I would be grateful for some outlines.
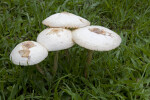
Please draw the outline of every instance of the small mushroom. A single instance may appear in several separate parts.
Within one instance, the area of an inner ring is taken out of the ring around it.
[[[57,27],[62,28],[78,28],[88,26],[90,25],[90,22],[87,20],[81,17],[68,12],[60,12],[62,13],[57,13],[50,16],[41,22],[43,23],[43,24],[50,27],[54,27],[59,28]]]
[[[12,51],[10,55],[10,59],[14,64],[19,65],[25,66],[38,64],[39,63],[45,59],[47,57],[48,53],[47,49],[43,47],[43,46],[36,42],[32,41],[25,41],[21,43],[16,46]]]
[[[55,74],[56,73],[58,64],[57,65],[58,61],[58,51],[61,50],[67,49],[73,46],[74,44],[74,42],[72,40],[72,34],[70,30],[61,28],[48,28],[44,30],[38,35],[37,39],[37,43],[38,42],[43,45],[43,46],[47,48],[48,51],[56,51],[55,57],[54,60],[53,74]]]
[[[72,32],[73,36],[73,38],[74,42],[81,46],[82,47],[87,48],[85,49],[89,49],[88,58],[87,64],[85,69],[85,76],[87,77],[88,68],[87,66],[89,66],[91,62],[92,57],[92,53],[93,49],[95,51],[108,51],[114,49],[120,45],[121,41],[121,40],[120,36],[116,33],[107,28],[100,26],[88,26],[86,27],[77,29]]]

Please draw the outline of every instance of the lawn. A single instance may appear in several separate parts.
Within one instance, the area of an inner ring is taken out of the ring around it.
[[[0,0],[0,100],[150,100],[150,0]],[[89,77],[87,78],[84,77],[84,67],[86,64],[86,60],[88,51],[84,48],[76,45],[69,49],[67,54],[65,49],[59,52],[59,61],[57,73],[54,77],[52,74],[52,70],[54,55],[55,52],[49,52],[49,56],[42,62],[38,65],[44,70],[44,76],[38,71],[35,66],[19,66],[15,65],[10,61],[9,56],[14,47],[19,43],[24,41],[31,40],[36,41],[36,38],[39,33],[47,27],[42,24],[42,22],[45,18],[55,13],[61,12],[66,11],[83,17],[90,21],[92,25],[100,25],[108,28],[114,31],[121,36],[122,40],[121,45],[117,48],[113,50],[105,52],[94,52],[92,61],[91,65],[89,69]]]

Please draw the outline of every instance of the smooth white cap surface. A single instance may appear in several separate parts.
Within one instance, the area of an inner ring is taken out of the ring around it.
[[[48,28],[44,30],[38,35],[37,39],[37,43],[38,42],[43,45],[43,46],[47,48],[48,51],[56,51],[66,49],[71,47],[75,44],[74,43],[72,39],[72,34],[70,30],[61,28]]]
[[[45,25],[50,27],[54,27],[69,28],[78,28],[88,26],[90,25],[90,22],[87,20],[79,16],[75,15],[71,13],[65,12],[61,12],[63,13],[57,13],[50,16],[41,22]]]
[[[73,38],[74,42],[83,47],[91,50],[102,51],[108,51],[113,49],[119,46],[121,42],[121,39],[119,35],[107,28],[100,26],[88,26],[86,27],[77,29],[72,32],[73,34]]]
[[[24,42],[23,42],[17,45],[12,51],[10,55],[10,59],[13,63],[17,65],[21,65],[25,66],[32,65],[39,63],[42,61],[48,56],[48,52],[46,48],[42,46],[38,43],[33,41],[26,41]]]

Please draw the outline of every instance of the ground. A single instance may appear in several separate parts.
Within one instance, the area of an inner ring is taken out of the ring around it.
[[[149,0],[88,0],[0,0],[0,100],[72,100],[140,100],[150,100],[150,29],[150,4]],[[87,51],[86,49],[79,46],[75,45],[71,48],[67,50],[63,50],[59,52],[59,59],[58,70],[55,76],[51,74],[52,70],[54,56],[54,52],[49,52],[49,56],[42,62],[38,65],[44,70],[44,76],[37,70],[35,66],[19,66],[15,65],[10,61],[9,56],[14,47],[19,43],[27,40],[31,40],[36,41],[36,38],[39,33],[47,27],[42,24],[42,20],[51,15],[58,12],[63,12],[61,11],[66,11],[80,16],[85,18],[90,21],[92,25],[100,25],[108,28],[114,31],[121,36],[122,40],[121,45],[117,48],[113,50],[106,52],[94,52],[92,63],[89,70],[89,77],[87,78],[84,77],[84,66],[86,65]]]

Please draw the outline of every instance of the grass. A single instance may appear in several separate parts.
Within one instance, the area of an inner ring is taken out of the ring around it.
[[[149,0],[100,0],[33,0],[0,0],[0,100],[72,100],[140,100],[150,100],[150,4]],[[30,40],[36,41],[37,34],[47,27],[41,24],[42,20],[51,15],[58,12],[63,12],[61,11],[66,11],[82,16],[90,21],[92,25],[101,25],[111,29],[116,32],[121,36],[122,40],[121,45],[117,48],[111,51],[105,52],[94,52],[92,64],[89,70],[90,77],[87,79],[84,78],[84,67],[86,63],[87,50],[76,45],[69,49],[69,57],[66,56],[65,51],[60,51],[59,58],[58,72],[54,78],[51,74],[51,70],[53,65],[54,52],[49,52],[49,56],[45,60],[39,64],[44,71],[45,71],[45,75],[41,75],[36,69],[35,66],[26,66],[28,67],[18,66],[14,65],[9,59],[9,55],[13,48],[19,43],[23,41]]]

